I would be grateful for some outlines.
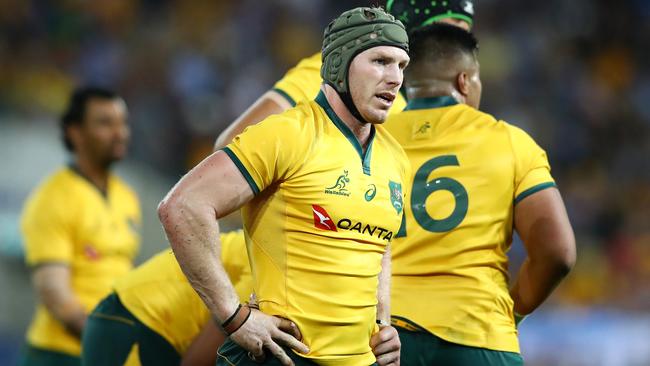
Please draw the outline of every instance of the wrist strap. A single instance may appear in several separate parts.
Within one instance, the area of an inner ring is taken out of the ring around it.
[[[235,312],[225,321],[221,325],[225,333],[229,336],[240,328],[249,318],[251,313],[251,309],[247,306],[239,304]]]
[[[383,327],[390,326],[390,323],[389,323],[385,321],[380,319],[376,319],[376,323],[379,327]]]

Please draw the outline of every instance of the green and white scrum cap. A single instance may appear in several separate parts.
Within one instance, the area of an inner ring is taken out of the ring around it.
[[[474,4],[473,0],[437,0],[433,1],[415,0],[388,0],[386,4],[387,11],[393,15],[403,23],[410,32],[418,27],[425,26],[446,18],[453,18],[465,21],[471,26],[473,24],[474,12]]]

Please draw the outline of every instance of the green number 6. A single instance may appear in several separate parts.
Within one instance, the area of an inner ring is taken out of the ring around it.
[[[460,166],[456,155],[446,155],[433,158],[424,163],[417,171],[414,178],[411,196],[411,209],[415,219],[420,226],[427,231],[437,233],[450,231],[459,225],[464,219],[468,210],[468,195],[466,190],[461,183],[454,179],[446,177],[434,178],[428,182],[428,177],[432,171],[441,167],[448,166]],[[451,192],[455,200],[455,206],[453,211],[448,217],[438,220],[431,217],[426,209],[426,200],[432,193],[441,190],[445,190]],[[404,224],[397,236],[406,236],[406,229]]]

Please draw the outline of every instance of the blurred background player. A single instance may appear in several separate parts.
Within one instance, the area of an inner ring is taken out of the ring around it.
[[[255,364],[268,351],[278,358],[269,364],[371,365],[376,362],[369,343],[377,332],[376,319],[389,326],[390,239],[401,223],[404,184],[409,168],[402,150],[381,126],[401,85],[404,67],[408,64],[408,39],[403,24],[378,8],[355,8],[340,15],[326,28],[323,41],[323,87],[315,101],[300,104],[297,108],[269,118],[244,132],[225,148],[211,155],[185,176],[160,204],[159,214],[180,265],[215,317],[221,321],[230,338],[220,349],[219,364]],[[215,239],[219,231],[217,219],[241,207],[244,226],[260,311],[240,305],[222,268]],[[294,322],[302,334],[302,343],[278,328],[282,320]],[[372,196],[362,195],[369,187],[377,187]],[[398,347],[391,362],[400,363]],[[286,346],[298,352],[285,351],[279,346]]]
[[[400,328],[403,365],[522,365],[515,319],[531,313],[545,300],[574,265],[576,254],[574,235],[559,192],[551,175],[546,153],[522,130],[478,110],[482,91],[479,69],[477,41],[468,31],[446,24],[436,24],[417,29],[411,36],[411,63],[406,71],[405,86],[409,103],[404,111],[391,117],[385,126],[407,151],[414,174],[412,191],[405,206],[405,220],[393,248],[392,303],[393,323]],[[508,259],[506,255],[512,240],[514,226],[529,253],[510,292],[508,288]]]
[[[215,144],[215,149],[223,147],[248,126],[258,123],[270,115],[279,113],[294,106],[299,102],[313,100],[319,92],[322,81],[321,74],[322,57],[320,52],[302,60],[285,74],[283,78],[276,83],[273,88],[263,95],[220,134]],[[471,28],[473,22],[474,10],[472,0],[427,1],[421,0],[389,0],[386,4],[386,11],[393,15],[403,23],[408,32],[420,26],[436,22],[443,22],[455,25],[467,30]],[[403,94],[400,93],[394,101],[390,113],[396,113],[402,110],[406,104]]]
[[[115,280],[130,271],[139,243],[140,208],[136,195],[124,182],[111,173],[111,166],[126,155],[130,132],[127,122],[127,110],[123,99],[110,90],[90,87],[76,90],[72,95],[67,109],[61,119],[63,142],[72,156],[69,165],[60,169],[39,185],[30,196],[25,205],[22,218],[22,228],[27,263],[32,269],[32,282],[40,302],[28,331],[23,365],[37,366],[44,365],[79,365],[80,341],[88,314],[102,298],[108,294]]]
[[[215,364],[217,355],[216,350],[226,337],[212,320],[208,310],[181,270],[172,252],[167,248],[117,281],[111,294],[101,301],[89,316],[83,336],[82,365],[95,366],[119,366],[124,364],[135,346],[135,358],[143,366],[179,365],[182,357],[185,365],[203,366]],[[226,271],[242,303],[247,301],[252,293],[252,281],[243,231],[235,231],[221,234],[221,257]],[[196,350],[188,352],[192,343],[202,330],[210,335],[208,344],[193,344]],[[129,365],[139,364],[129,359]]]

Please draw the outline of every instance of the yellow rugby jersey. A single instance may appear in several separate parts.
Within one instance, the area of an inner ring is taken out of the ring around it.
[[[262,312],[290,319],[297,324],[310,351],[307,357],[321,365],[358,366],[372,364],[375,360],[369,345],[370,336],[375,330],[378,276],[381,269],[381,259],[386,247],[399,228],[402,216],[403,190],[410,169],[404,152],[393,138],[380,126],[374,126],[365,154],[356,138],[344,123],[336,115],[321,92],[315,101],[302,102],[296,107],[248,128],[224,149],[249,183],[256,197],[241,209],[256,293]]]
[[[71,287],[79,301],[89,313],[102,298],[109,294],[115,280],[128,272],[132,267],[132,261],[137,252],[139,243],[140,209],[137,197],[128,186],[115,176],[109,176],[107,195],[103,195],[94,185],[71,168],[65,167],[46,179],[29,197],[24,208],[21,225],[27,264],[33,267],[46,263],[66,263],[71,271]],[[58,351],[74,355],[80,355],[80,340],[67,332],[62,324],[52,317],[43,305],[39,304],[27,334],[28,343],[40,348]]]
[[[280,94],[294,107],[298,101],[311,101],[318,95],[322,81],[320,73],[322,62],[322,57],[320,52],[300,61],[295,67],[291,69],[274,85],[273,90]],[[398,94],[389,113],[397,113],[403,110],[406,105],[406,101],[401,93]]]
[[[413,186],[405,210],[405,223],[392,248],[392,294],[391,310],[396,324],[405,326],[404,318],[450,342],[501,351],[520,352],[513,317],[513,302],[509,294],[506,253],[511,245],[514,206],[528,195],[555,185],[545,152],[522,130],[466,105],[457,103],[450,96],[412,100],[403,112],[390,118],[385,127],[401,143],[409,158],[413,171]]]
[[[162,336],[182,355],[210,318],[210,313],[181,270],[171,250],[164,250],[119,280],[115,286],[115,290],[124,306],[145,325]],[[244,236],[242,230],[221,234],[222,249],[221,254],[224,266],[242,302],[247,302],[252,291],[252,279],[246,251]]]

